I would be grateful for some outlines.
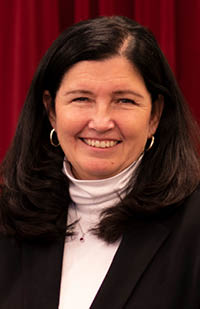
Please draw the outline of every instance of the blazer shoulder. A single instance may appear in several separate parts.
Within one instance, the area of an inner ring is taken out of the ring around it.
[[[4,260],[9,260],[9,258],[12,262],[13,256],[17,257],[20,254],[21,250],[21,246],[19,242],[13,237],[4,236],[0,235],[0,263]]]
[[[178,207],[173,224],[176,230],[179,230],[180,233],[185,236],[188,241],[192,241],[194,244],[195,240],[199,243],[200,246],[200,187],[198,187],[190,196],[186,198],[184,202]]]
[[[184,208],[185,215],[187,215],[187,217],[191,217],[193,218],[193,222],[198,222],[199,225],[200,221],[200,186],[198,186],[196,190],[187,198],[185,200],[183,203],[182,207]]]

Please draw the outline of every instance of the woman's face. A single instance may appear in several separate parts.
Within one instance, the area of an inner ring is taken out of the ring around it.
[[[50,120],[52,125],[55,129],[61,146],[68,160],[72,166],[74,176],[80,179],[101,179],[113,176],[119,173],[137,159],[144,150],[147,139],[151,137],[155,132],[159,121],[162,104],[156,103],[155,111],[152,115],[151,97],[145,86],[143,79],[129,61],[122,57],[117,56],[115,57],[101,61],[81,61],[74,65],[65,75],[57,92],[55,100],[55,113],[50,112]]]

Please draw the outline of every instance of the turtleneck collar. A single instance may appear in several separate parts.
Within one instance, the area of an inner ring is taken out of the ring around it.
[[[104,179],[96,180],[80,180],[75,178],[72,173],[70,165],[68,161],[64,160],[63,168],[64,174],[68,177],[70,181],[69,190],[71,198],[73,202],[76,206],[78,211],[84,211],[84,209],[91,205],[96,208],[98,205],[102,209],[105,207],[109,207],[115,204],[119,201],[120,197],[123,197],[127,186],[131,177],[133,177],[134,172],[138,165],[142,157],[141,155],[138,160],[134,162],[128,167],[118,174],[112,177]]]

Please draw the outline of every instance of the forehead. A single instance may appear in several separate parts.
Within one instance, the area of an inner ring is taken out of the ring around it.
[[[104,60],[98,61],[81,61],[72,66],[65,74],[62,81],[60,89],[64,87],[73,88],[77,86],[88,86],[90,85],[96,87],[107,87],[111,86],[120,87],[122,86],[127,87],[131,87],[131,86],[143,88],[143,90],[146,90],[145,84],[141,75],[138,71],[132,64],[132,63],[125,58],[120,56],[117,56],[112,58]]]

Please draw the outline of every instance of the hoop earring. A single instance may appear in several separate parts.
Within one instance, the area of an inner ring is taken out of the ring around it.
[[[147,149],[145,149],[145,151],[149,151],[152,147],[154,143],[155,139],[155,138],[152,134],[151,141],[151,142]]]
[[[59,141],[56,145],[53,140],[53,136],[54,132],[56,133],[55,129],[53,128],[50,133],[50,141],[51,145],[55,146],[53,147],[57,147],[60,145]]]

